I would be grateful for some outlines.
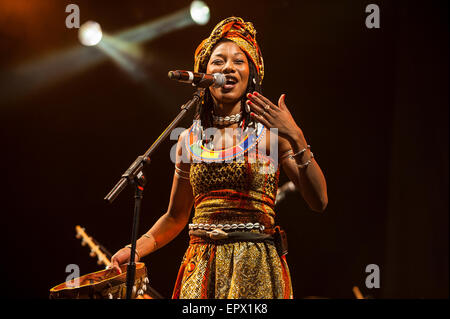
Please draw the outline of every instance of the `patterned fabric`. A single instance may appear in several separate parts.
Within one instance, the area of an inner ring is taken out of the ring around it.
[[[230,163],[191,163],[190,177],[195,201],[195,214],[192,221],[194,223],[222,224],[245,223],[253,223],[258,222],[268,229],[273,228],[275,215],[273,208],[276,195],[279,174],[279,170],[274,170],[271,163],[263,163],[259,161],[251,163],[247,160],[243,163],[234,162]],[[261,173],[272,169],[275,173],[270,174]]]
[[[264,63],[261,51],[256,41],[256,31],[251,22],[244,22],[243,18],[235,17],[229,17],[217,24],[208,38],[204,39],[195,51],[195,55],[194,72],[205,71],[210,56],[214,47],[220,40],[225,38],[233,41],[243,50],[252,61],[256,68],[262,82],[264,75]]]
[[[198,298],[220,298],[224,299],[237,298],[253,299],[292,298],[293,294],[288,266],[284,257],[280,257],[272,241],[257,242],[243,241],[216,242],[191,236],[190,244],[183,258],[172,297],[185,299]],[[248,152],[244,162],[213,163],[207,162],[191,163],[190,174],[190,181],[193,189],[195,212],[192,223],[220,224],[259,223],[265,226],[264,232],[272,233],[275,221],[274,204],[278,186],[279,168],[266,158],[260,157],[250,160]],[[249,230],[254,233],[260,230]]]
[[[252,242],[237,242],[220,245],[210,244],[196,244],[190,245],[183,259],[172,298],[181,299],[292,299],[292,291],[288,266],[284,257],[280,258],[274,246],[266,243]]]

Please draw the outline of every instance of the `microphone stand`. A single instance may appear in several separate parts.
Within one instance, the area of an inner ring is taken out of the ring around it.
[[[135,201],[132,227],[130,261],[127,267],[126,290],[126,299],[131,299],[133,290],[133,286],[135,278],[136,266],[135,259],[137,235],[139,223],[139,218],[143,196],[144,188],[146,181],[143,170],[144,165],[150,163],[151,156],[156,149],[178,124],[184,117],[191,107],[198,104],[204,94],[205,88],[197,87],[192,99],[185,104],[181,106],[181,111],[144,154],[138,157],[122,175],[120,179],[104,199],[109,203],[112,203],[123,189],[129,184],[134,184],[135,188]]]

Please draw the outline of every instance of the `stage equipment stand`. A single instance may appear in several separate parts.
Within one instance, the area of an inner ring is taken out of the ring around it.
[[[126,290],[126,298],[131,300],[135,276],[136,266],[135,261],[136,245],[140,213],[143,196],[144,188],[146,181],[143,170],[144,165],[150,163],[150,159],[152,155],[158,147],[171,132],[181,121],[192,106],[196,106],[201,100],[204,94],[205,88],[197,87],[192,99],[185,104],[181,106],[181,111],[144,154],[138,157],[122,175],[120,179],[104,199],[109,203],[112,203],[124,188],[129,184],[134,184],[135,188],[135,199],[134,212],[131,236],[131,244],[130,261],[127,267]]]

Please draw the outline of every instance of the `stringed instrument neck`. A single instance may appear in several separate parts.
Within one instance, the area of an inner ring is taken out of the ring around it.
[[[88,245],[91,251],[90,254],[91,257],[96,257],[97,255],[97,264],[101,265],[102,264],[103,264],[108,267],[112,264],[104,252],[101,250],[100,245],[96,244],[92,237],[88,236],[86,232],[85,233],[85,229],[78,225],[75,227],[76,233],[76,238],[81,239],[81,242],[82,246]]]

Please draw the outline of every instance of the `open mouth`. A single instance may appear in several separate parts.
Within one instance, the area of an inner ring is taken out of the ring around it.
[[[226,76],[226,81],[224,86],[222,87],[226,90],[230,90],[234,88],[237,83],[238,82],[236,78],[232,76]]]

